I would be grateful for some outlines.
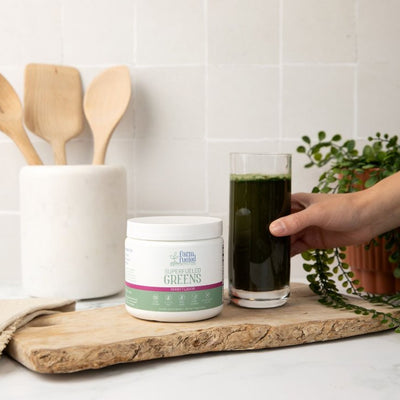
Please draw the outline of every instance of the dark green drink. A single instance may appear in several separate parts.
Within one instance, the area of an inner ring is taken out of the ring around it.
[[[276,238],[269,233],[269,224],[277,218],[290,213],[291,178],[290,173],[285,175],[274,175],[252,174],[231,174],[230,183],[229,275],[231,300],[238,305],[257,308],[272,307],[284,304],[289,294],[290,264],[290,237]]]

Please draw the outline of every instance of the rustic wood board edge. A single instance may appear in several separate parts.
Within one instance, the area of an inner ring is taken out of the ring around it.
[[[291,346],[346,338],[389,329],[378,322],[373,325],[368,324],[368,329],[360,330],[356,328],[365,326],[365,318],[360,318],[357,324],[347,318],[341,320],[325,321],[322,326],[319,322],[288,325],[283,331],[280,327],[272,327],[268,325],[253,324],[245,325],[235,325],[190,332],[177,333],[164,336],[146,337],[103,346],[78,346],[57,350],[37,350],[27,354],[16,354],[14,346],[10,345],[8,351],[9,355],[31,370],[36,372],[49,374],[62,373],[70,373],[90,369],[98,369],[117,364],[145,361],[149,360],[215,352],[256,350]],[[322,333],[328,334],[329,338],[323,337]],[[244,341],[248,341],[246,345],[242,345]]]
[[[33,346],[27,350],[19,341],[19,336],[23,337],[25,331],[40,326],[42,320],[45,326],[49,321],[68,317],[66,314],[85,317],[88,313],[115,312],[125,316],[124,305],[99,309],[38,318],[21,331],[21,335],[16,335],[7,348],[9,355],[31,370],[42,373],[68,373],[91,369],[97,369],[116,364],[137,362],[155,359],[213,352],[254,350],[283,347],[346,338],[389,329],[388,325],[381,324],[379,320],[345,311],[335,310],[336,314],[318,303],[315,295],[313,299],[319,311],[324,310],[336,317],[318,317],[281,325],[273,325],[265,322],[249,323],[237,320],[227,324],[225,317],[219,326],[218,319],[183,325],[189,327],[167,334],[156,333],[112,342],[103,342],[96,345],[77,344],[61,346],[57,348],[43,346]],[[243,310],[228,304],[225,309],[230,312],[243,312]],[[300,297],[311,299],[304,291],[299,291]],[[137,324],[143,324],[139,320],[133,319]],[[400,311],[395,311],[393,315],[399,315]]]

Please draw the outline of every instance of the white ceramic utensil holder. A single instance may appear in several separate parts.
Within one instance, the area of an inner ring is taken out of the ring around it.
[[[126,173],[124,168],[117,166],[69,165],[67,166],[27,166],[22,169],[20,175],[21,247],[22,281],[24,288],[29,295],[40,297],[63,297],[77,299],[95,298],[114,294],[122,290],[124,283],[124,246],[127,208],[126,201]]]

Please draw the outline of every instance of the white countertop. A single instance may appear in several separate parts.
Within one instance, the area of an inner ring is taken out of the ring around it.
[[[276,400],[301,399],[341,399],[345,400],[357,397],[363,399],[400,399],[400,335],[390,331],[347,339],[292,347],[254,351],[218,353],[165,359],[111,366],[100,370],[93,370],[64,375],[43,375],[29,370],[4,354],[0,360],[1,400],[22,400],[53,398],[58,400],[69,399],[118,399],[128,395],[130,399],[213,399],[222,398]],[[123,298],[122,294],[106,299],[77,302],[77,309],[95,308],[123,303]],[[17,284],[1,283],[0,288],[0,298],[21,297],[21,291]]]

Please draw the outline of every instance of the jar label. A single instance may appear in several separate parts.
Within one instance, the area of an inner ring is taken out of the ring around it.
[[[130,307],[143,310],[167,312],[194,311],[217,307],[222,304],[223,284],[220,282],[215,284],[196,287],[175,287],[171,288],[159,287],[150,287],[130,284],[126,282],[126,304]]]
[[[127,239],[125,253],[125,279],[126,283],[125,290],[126,305],[136,309],[151,311],[170,312],[205,310],[221,306],[223,299],[223,273],[222,240],[217,240],[190,242],[182,242],[178,244],[158,243],[156,248],[150,241],[144,241]]]

